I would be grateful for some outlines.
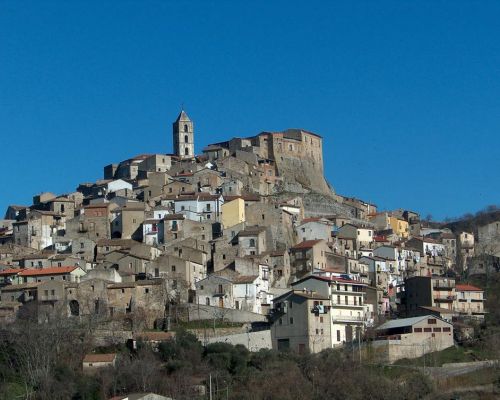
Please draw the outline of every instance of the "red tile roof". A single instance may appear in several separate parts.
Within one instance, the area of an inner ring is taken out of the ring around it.
[[[5,269],[0,271],[0,276],[3,276],[14,275],[18,273],[23,270],[16,268],[18,269],[10,268],[9,269]]]
[[[472,285],[468,284],[456,284],[456,291],[483,291],[482,289]]]
[[[317,244],[323,240],[306,240],[308,241],[304,241],[296,245],[291,248],[292,250],[309,249],[313,247]]]
[[[57,267],[41,268],[39,269],[37,268],[24,269],[17,275],[22,276],[30,276],[51,275],[66,274],[72,272],[79,267],[73,266],[67,266],[65,267]]]

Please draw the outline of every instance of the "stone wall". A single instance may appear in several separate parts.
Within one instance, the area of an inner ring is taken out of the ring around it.
[[[242,345],[251,351],[256,352],[262,349],[272,349],[271,330],[263,330],[265,331],[253,332],[248,332],[236,334],[216,336],[208,337],[198,336],[198,338],[201,342],[205,344],[216,343],[226,343],[234,345]]]
[[[212,306],[192,304],[187,304],[187,317],[189,321],[208,320],[215,318],[220,320],[223,319],[224,321],[236,323],[243,323],[261,321],[268,321],[265,315],[258,314],[250,312]]]

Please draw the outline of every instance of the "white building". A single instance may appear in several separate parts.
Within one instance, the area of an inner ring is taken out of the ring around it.
[[[203,193],[197,193],[193,195],[181,196],[174,201],[175,214],[183,214],[187,220],[188,219],[195,221],[218,221],[221,214],[221,207],[224,202],[222,195],[214,195]]]

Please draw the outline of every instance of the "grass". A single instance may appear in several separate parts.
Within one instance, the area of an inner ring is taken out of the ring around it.
[[[500,377],[499,369],[492,367],[478,370],[465,374],[437,380],[436,387],[439,391],[452,391],[459,388],[475,388],[473,387],[493,384],[498,387],[498,381]]]
[[[431,353],[415,359],[405,359],[397,361],[397,365],[408,366],[416,366],[423,367],[424,365],[428,367],[439,367],[447,363],[457,363],[478,361],[488,359],[481,349],[476,348],[458,347],[453,346],[442,351]]]

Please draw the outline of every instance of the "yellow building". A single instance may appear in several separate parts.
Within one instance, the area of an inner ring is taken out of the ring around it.
[[[409,225],[407,221],[398,218],[393,216],[389,216],[389,223],[394,234],[395,234],[403,238],[407,238],[409,234]]]
[[[402,219],[396,217],[387,212],[381,212],[379,213],[370,215],[369,219],[375,226],[377,230],[386,230],[391,229],[395,235],[406,239],[409,235],[409,226],[408,222]]]
[[[224,229],[228,228],[246,221],[245,220],[245,202],[242,198],[238,198],[231,201],[224,203],[221,208],[222,214],[222,219],[221,221]]]

